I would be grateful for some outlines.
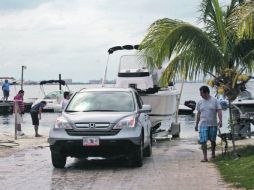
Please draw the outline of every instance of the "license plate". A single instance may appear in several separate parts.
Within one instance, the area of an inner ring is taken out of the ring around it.
[[[99,137],[83,137],[83,146],[99,146]]]

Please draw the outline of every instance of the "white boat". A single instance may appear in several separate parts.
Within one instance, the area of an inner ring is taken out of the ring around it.
[[[177,103],[180,92],[173,87],[175,86],[170,86],[166,88],[160,88],[155,85],[155,80],[153,76],[153,71],[148,68],[145,63],[147,57],[143,55],[123,55],[120,59],[117,78],[115,87],[119,87],[124,88],[132,87],[136,89],[141,96],[142,100],[144,103],[152,106],[152,112],[149,114],[153,129],[155,129],[160,127],[162,123],[169,123],[168,129],[171,131],[175,131],[173,135],[175,136],[179,136],[180,130],[180,126],[176,129],[170,129],[172,127],[171,122],[163,122],[166,121],[171,121],[176,114],[177,110]],[[114,51],[123,49],[124,50],[138,49],[138,45],[133,46],[129,45],[124,46],[118,46],[111,48],[108,51],[111,55]],[[105,80],[106,73],[104,77]]]
[[[189,107],[182,104],[180,104],[178,110],[178,114],[181,115],[189,115],[193,114],[193,112],[194,110]]]
[[[251,94],[247,93],[245,94],[248,94],[248,96],[244,96],[245,93],[238,95],[237,99],[232,102],[233,107],[232,112],[234,119],[236,122],[234,127],[235,131],[235,136],[240,138],[248,136],[250,139],[251,135],[251,124],[254,125],[254,100],[252,96],[251,98]]]
[[[45,92],[43,88],[43,85],[46,84],[53,84],[60,83],[58,84],[61,85],[66,86],[69,92],[70,91],[67,85],[64,80],[49,80],[47,81],[41,81],[40,83],[42,91],[44,95],[44,98],[40,98],[34,101],[33,106],[37,104],[42,101],[46,101],[47,104],[46,105],[43,109],[43,112],[60,112],[62,111],[62,107],[61,103],[63,99],[63,96],[64,92],[61,88],[60,86],[59,86],[60,88],[59,90],[54,91],[47,94]]]
[[[196,108],[196,102],[193,100],[187,100],[183,103],[185,104],[179,104],[178,113],[178,115],[193,115],[194,112]]]
[[[254,117],[254,99],[246,99],[244,100],[238,99],[232,102],[232,104],[236,106],[240,109],[242,114],[244,114],[253,115]]]

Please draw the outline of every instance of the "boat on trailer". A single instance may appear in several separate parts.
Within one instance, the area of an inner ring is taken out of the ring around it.
[[[147,67],[146,61],[148,57],[144,55],[136,55],[122,55],[118,67],[118,72],[115,87],[124,88],[130,87],[135,88],[140,95],[142,100],[144,103],[152,106],[152,112],[149,114],[152,125],[153,132],[157,130],[155,129],[162,128],[171,131],[172,136],[178,137],[180,133],[180,125],[172,125],[171,121],[178,111],[177,106],[179,94],[180,94],[178,90],[176,90],[174,86],[169,86],[165,88],[160,88],[155,84],[155,80],[153,75],[154,71]],[[113,47],[108,50],[109,55],[113,53],[118,50],[137,50],[140,45],[126,45],[124,46],[117,46]],[[106,65],[105,73],[103,82],[104,80],[105,82],[107,67]]]

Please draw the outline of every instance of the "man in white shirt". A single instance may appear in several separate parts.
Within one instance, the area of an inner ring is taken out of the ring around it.
[[[199,141],[201,145],[203,153],[204,158],[200,161],[202,162],[206,162],[208,161],[207,156],[207,141],[210,140],[211,144],[212,155],[212,159],[216,158],[215,157],[216,139],[217,133],[217,129],[222,127],[222,109],[219,100],[211,96],[210,95],[210,91],[208,87],[207,86],[204,86],[200,87],[200,94],[202,98],[203,99],[199,101],[197,105],[197,112],[198,110],[195,129],[197,132],[199,127]],[[219,121],[217,124],[217,116],[218,114]]]
[[[70,92],[66,91],[64,93],[64,100],[63,98],[61,105],[62,105],[62,109],[63,111],[66,106],[69,100],[71,95],[70,96]]]

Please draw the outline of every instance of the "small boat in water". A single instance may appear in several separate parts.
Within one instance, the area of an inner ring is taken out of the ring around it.
[[[36,104],[37,104],[42,101],[46,101],[47,104],[46,105],[43,109],[43,112],[60,112],[62,111],[62,107],[61,103],[63,99],[63,96],[64,92],[61,87],[62,85],[64,86],[70,91],[68,87],[68,86],[64,80],[48,80],[46,81],[42,81],[40,82],[42,93],[43,91],[44,97],[45,98],[40,98],[36,100],[35,101],[32,106]],[[43,85],[45,85],[46,84],[59,84],[59,90],[54,91],[47,94],[46,94],[44,90]]]
[[[180,104],[178,110],[178,114],[181,115],[189,115],[193,114],[193,110],[189,107],[182,104]]]
[[[186,100],[184,103],[184,105],[180,104],[178,110],[178,114],[181,115],[189,115],[193,114],[194,111],[196,107],[196,102],[193,100]]]

